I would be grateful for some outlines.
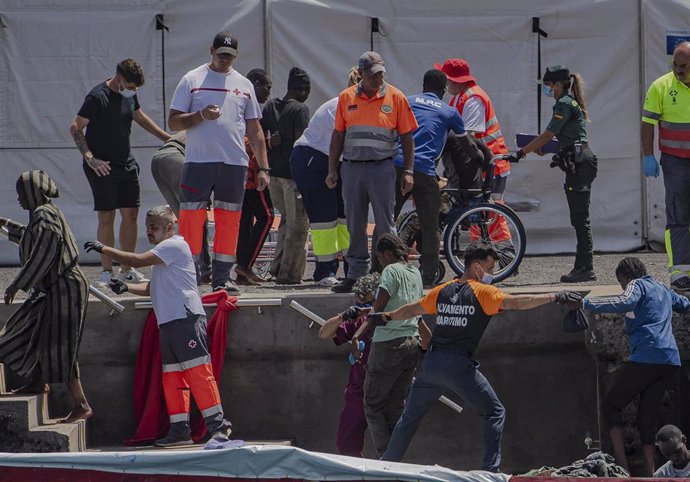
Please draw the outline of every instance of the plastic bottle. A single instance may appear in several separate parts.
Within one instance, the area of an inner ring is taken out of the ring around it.
[[[355,358],[353,353],[351,352],[348,357],[348,358],[350,365],[353,365],[358,362]],[[365,342],[361,340],[359,342],[359,352],[363,352],[365,348]]]

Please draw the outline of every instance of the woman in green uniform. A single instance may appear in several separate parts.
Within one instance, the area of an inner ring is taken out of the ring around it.
[[[564,187],[569,208],[571,224],[575,230],[577,241],[576,256],[573,270],[561,277],[561,282],[571,283],[596,280],[593,268],[593,245],[589,214],[591,185],[597,174],[597,159],[589,147],[586,130],[586,123],[589,119],[583,95],[584,82],[579,74],[571,74],[567,66],[555,65],[547,68],[542,80],[542,95],[555,98],[556,102],[553,108],[553,115],[545,131],[511,157],[511,162],[516,162],[530,152],[545,155],[541,148],[555,136],[559,142],[560,150],[554,161],[566,174]]]

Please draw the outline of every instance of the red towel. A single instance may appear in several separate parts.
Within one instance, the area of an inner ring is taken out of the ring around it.
[[[137,429],[133,438],[124,441],[125,445],[132,446],[148,444],[166,435],[169,428],[169,419],[166,409],[162,386],[162,365],[159,340],[159,330],[154,312],[151,310],[144,326],[139,346],[135,368],[134,393],[134,409],[137,422]],[[224,291],[217,291],[201,297],[204,304],[216,303],[217,307],[207,326],[207,332],[214,376],[219,386],[223,365],[226,346],[228,313],[237,308],[236,304],[237,298],[230,296]],[[192,414],[191,422],[192,438],[196,443],[208,433],[203,419],[195,408]]]

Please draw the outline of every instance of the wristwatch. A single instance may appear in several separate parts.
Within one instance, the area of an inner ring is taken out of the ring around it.
[[[406,175],[413,175],[414,173],[414,171],[412,170],[403,170],[403,174]]]
[[[271,168],[266,168],[260,167],[258,170],[258,172],[265,172],[269,174],[270,174],[271,170]]]

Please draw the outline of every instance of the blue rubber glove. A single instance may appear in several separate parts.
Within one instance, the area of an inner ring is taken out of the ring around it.
[[[348,357],[348,360],[351,366],[358,362],[357,361],[353,353],[350,353]],[[358,345],[360,353],[361,352],[363,352],[365,348],[365,342],[360,340]]]
[[[658,177],[660,173],[660,169],[659,164],[653,154],[651,154],[644,157],[644,161],[643,170],[646,177]]]

